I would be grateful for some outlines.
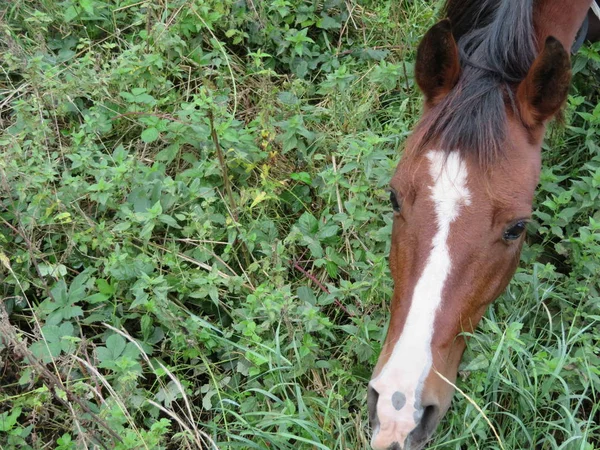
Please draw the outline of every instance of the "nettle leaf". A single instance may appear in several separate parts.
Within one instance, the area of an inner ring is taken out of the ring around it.
[[[177,229],[181,229],[181,227],[173,217],[165,214],[162,214],[158,216],[158,220],[172,227]]]
[[[79,3],[83,10],[90,15],[93,15],[94,13],[93,3],[92,0],[79,0]]]
[[[294,173],[290,174],[290,178],[294,180],[302,182],[306,184],[311,185],[312,181],[310,174],[306,172],[300,172],[298,173]]]
[[[312,237],[308,236],[303,236],[301,242],[308,247],[311,252],[312,256],[316,257],[317,258],[322,258],[323,256],[323,250],[321,245],[320,242]]]
[[[129,102],[133,103],[135,100],[135,96],[130,93],[126,92],[119,92],[119,95],[124,99]]]
[[[55,265],[40,263],[38,267],[41,276],[63,277],[67,275],[67,268],[63,264],[59,264]]]
[[[163,210],[160,200],[159,200],[154,203],[152,207],[147,210],[147,212],[150,216],[157,217],[161,214],[162,214]]]
[[[155,222],[149,222],[144,225],[139,235],[140,238],[144,240],[149,240],[151,236],[153,230],[155,226]]]
[[[113,285],[109,284],[107,280],[99,278],[96,282],[99,292],[108,296],[112,296],[116,291],[116,285]]]
[[[285,153],[298,147],[298,140],[296,136],[293,134],[287,133],[284,135],[283,142],[283,152]]]
[[[323,227],[318,233],[318,237],[321,239],[326,239],[328,238],[336,235],[339,229],[337,225],[330,225]]]
[[[127,198],[127,202],[133,206],[134,212],[138,213],[147,211],[152,205],[151,199],[151,195],[146,186],[135,189],[131,191]]]
[[[155,98],[148,94],[145,93],[135,97],[135,102],[138,103],[148,104],[152,104],[156,103],[156,102]]]
[[[341,27],[341,23],[337,20],[329,16],[324,14],[317,22],[316,24],[318,28],[325,29],[325,30],[338,29]]]
[[[71,282],[69,288],[68,299],[70,303],[74,303],[84,298],[87,289],[85,285],[89,278],[89,274],[84,271],[75,277]]]
[[[306,286],[303,286],[298,288],[297,293],[298,298],[302,301],[314,305],[316,304],[317,300],[313,290]]]
[[[378,61],[382,61],[388,56],[389,52],[390,51],[384,50],[380,50],[369,48],[363,50],[359,53],[359,57],[362,59],[368,59]]]
[[[22,412],[22,408],[17,407],[9,411],[0,414],[0,431],[5,432],[9,432],[13,428]]]
[[[69,6],[65,11],[63,15],[63,18],[66,23],[73,21],[79,14],[79,8],[75,8],[74,6]]]
[[[335,262],[327,260],[325,266],[329,276],[332,278],[337,278],[338,274],[338,266]]]
[[[67,303],[68,299],[68,295],[67,286],[65,280],[61,278],[50,291],[54,300],[58,305],[62,305]]]
[[[349,324],[345,325],[340,326],[340,329],[352,336],[357,336],[359,333],[359,329],[357,326]]]
[[[286,105],[293,106],[297,106],[300,102],[296,95],[294,93],[286,91],[285,91],[278,93],[278,98],[280,102]]]
[[[306,60],[299,58],[294,58],[294,60],[292,64],[291,63],[291,67],[294,73],[298,78],[303,79],[305,78],[308,73],[308,63]]]
[[[317,219],[313,215],[308,212],[305,212],[298,221],[298,226],[300,230],[307,234],[313,235],[317,233],[319,229],[319,223]]]
[[[124,222],[122,222],[116,225],[112,228],[113,232],[122,232],[127,230],[131,227],[132,223],[128,221]]]
[[[159,136],[159,132],[157,128],[153,127],[152,127],[145,129],[141,134],[141,138],[145,143],[149,143],[153,142],[157,140]]]
[[[180,149],[180,144],[176,143],[166,147],[166,148],[160,151],[155,157],[156,161],[163,161],[169,164],[174,160],[178,153]]]

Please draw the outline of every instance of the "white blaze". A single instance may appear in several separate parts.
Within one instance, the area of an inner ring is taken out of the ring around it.
[[[371,386],[378,392],[377,413],[380,424],[379,430],[374,430],[372,444],[373,448],[380,448],[379,442],[386,447],[397,441],[402,447],[407,436],[418,425],[414,415],[419,413],[420,397],[422,386],[432,364],[431,343],[436,312],[442,301],[442,294],[445,282],[451,270],[451,259],[447,243],[451,224],[458,216],[461,206],[470,204],[470,195],[467,185],[467,169],[458,152],[431,151],[426,155],[430,162],[429,172],[432,179],[430,194],[435,209],[437,230],[432,241],[431,252],[414,290],[411,304],[402,333],[394,347],[392,354],[378,376],[371,381]],[[391,397],[398,391],[406,397],[406,405],[399,410],[395,409]]]

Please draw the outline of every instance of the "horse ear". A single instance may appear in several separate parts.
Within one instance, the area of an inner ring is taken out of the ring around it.
[[[569,55],[560,42],[555,38],[551,36],[546,39],[544,47],[529,70],[525,78],[518,87],[517,97],[522,119],[527,126],[534,126],[542,124],[558,112],[567,97],[571,75],[571,65]]]
[[[425,96],[426,102],[434,104],[440,101],[457,83],[460,73],[460,65],[457,45],[452,33],[451,25],[449,19],[444,19],[429,29],[418,46],[415,68],[415,75],[417,83]]]

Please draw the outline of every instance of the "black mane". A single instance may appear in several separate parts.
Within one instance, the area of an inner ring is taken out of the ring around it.
[[[459,150],[466,152],[475,152],[482,164],[490,163],[502,150],[505,144],[507,118],[506,107],[511,108],[518,118],[518,113],[514,100],[514,87],[524,79],[536,56],[536,45],[532,18],[533,0],[447,0],[444,9],[444,15],[450,19],[452,31],[459,48],[461,64],[461,74],[457,84],[444,99],[427,114],[419,125],[420,145],[433,144],[447,151]]]

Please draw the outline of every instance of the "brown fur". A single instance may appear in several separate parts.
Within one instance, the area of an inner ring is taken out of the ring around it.
[[[592,0],[536,0],[534,7],[534,27],[536,31],[537,39],[540,49],[548,36],[552,36],[559,40],[565,49],[570,49],[575,39],[577,33],[592,4]]]

